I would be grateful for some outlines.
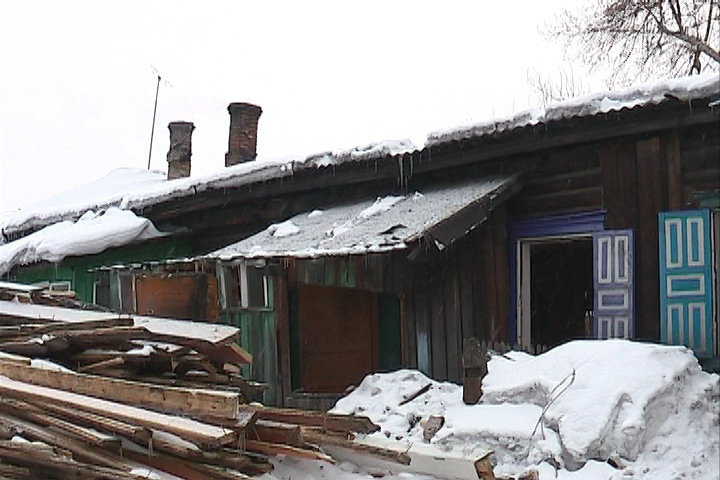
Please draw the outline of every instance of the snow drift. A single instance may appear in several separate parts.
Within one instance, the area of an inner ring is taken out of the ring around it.
[[[435,382],[419,372],[408,370],[368,376],[355,391],[338,402],[333,411],[368,415],[382,430],[370,435],[410,443],[423,441],[422,419],[430,415],[443,415],[446,422],[431,441],[439,451],[466,450],[478,447],[495,450],[496,475],[517,475],[531,467],[539,471],[541,479],[554,478],[558,468],[559,478],[608,479],[716,479],[720,473],[720,380],[718,376],[703,372],[692,352],[684,347],[671,347],[617,340],[598,341],[588,340],[570,342],[536,357],[517,352],[493,357],[489,364],[489,373],[483,383],[484,395],[479,405],[467,406],[462,403],[462,389],[454,384]],[[427,384],[432,384],[429,392],[402,406],[398,404]],[[609,458],[621,467],[616,469],[605,463]]]

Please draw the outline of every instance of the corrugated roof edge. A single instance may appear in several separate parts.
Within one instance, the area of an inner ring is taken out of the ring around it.
[[[484,136],[509,132],[530,126],[575,118],[584,118],[624,110],[643,107],[647,105],[658,105],[673,99],[684,101],[700,99],[709,99],[708,107],[713,108],[713,100],[720,96],[720,77],[716,71],[701,75],[665,80],[641,85],[621,90],[600,92],[551,104],[544,112],[536,110],[527,110],[511,116],[479,122],[463,126],[440,130],[430,133],[426,139],[425,149],[456,141],[479,138]]]

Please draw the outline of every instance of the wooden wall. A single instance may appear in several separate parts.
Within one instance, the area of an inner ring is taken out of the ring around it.
[[[412,264],[399,258],[393,263],[395,276],[406,279],[400,283],[402,289],[403,315],[406,327],[406,353],[403,363],[412,368],[418,368],[436,379],[460,382],[462,375],[461,357],[463,340],[470,337],[492,341],[507,340],[508,282],[507,257],[505,232],[506,210],[502,207],[495,210],[487,221],[443,252],[430,253],[422,262]]]

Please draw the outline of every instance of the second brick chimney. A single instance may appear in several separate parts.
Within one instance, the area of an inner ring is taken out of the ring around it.
[[[177,121],[169,123],[168,127],[170,131],[170,147],[167,155],[168,169],[167,180],[179,178],[189,177],[191,169],[192,139],[192,133],[195,127],[192,122]]]
[[[230,126],[228,152],[225,157],[225,167],[254,160],[256,157],[258,122],[262,111],[261,107],[247,103],[231,103],[228,107],[228,111],[230,115]]]

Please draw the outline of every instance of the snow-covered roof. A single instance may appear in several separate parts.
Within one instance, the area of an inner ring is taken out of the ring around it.
[[[0,221],[0,228],[7,236],[34,229],[64,220],[75,220],[88,210],[102,210],[112,206],[140,211],[144,208],[166,201],[191,197],[205,191],[239,187],[292,176],[299,171],[370,160],[381,160],[423,149],[407,139],[377,142],[341,151],[325,152],[295,158],[261,159],[229,167],[207,174],[168,181],[162,172],[130,168],[120,168],[99,179],[69,190],[5,216]],[[702,98],[720,98],[720,79],[713,73],[663,81],[623,90],[603,92],[553,104],[544,111],[526,111],[501,119],[494,119],[433,132],[428,135],[424,148],[430,148],[442,143],[505,132],[528,126],[576,117],[584,117],[648,105],[658,104],[673,98],[685,101]]]
[[[0,246],[0,275],[5,274],[16,265],[24,265],[42,261],[57,262],[68,256],[78,256],[99,253],[109,248],[117,247],[166,235],[156,229],[150,220],[137,216],[131,211],[111,207],[107,211],[99,213],[88,211],[75,222],[68,220],[51,225],[29,235]]]
[[[402,196],[388,196],[302,213],[282,223],[272,225],[262,232],[209,254],[205,257],[226,260],[235,258],[310,257],[384,252],[405,248],[429,231],[457,213],[486,198],[496,198],[516,181],[512,176],[496,176],[457,184],[440,186]],[[441,249],[446,246],[435,240],[437,246]],[[477,225],[466,225],[467,231]]]
[[[6,234],[37,228],[64,220],[74,220],[89,210],[102,210],[113,206],[122,209],[131,209],[139,211],[146,207],[168,200],[193,196],[207,190],[230,188],[291,176],[299,169],[314,169],[349,162],[395,155],[415,150],[415,146],[408,140],[379,142],[334,152],[323,152],[296,159],[285,158],[259,160],[239,164],[203,175],[167,181],[165,173],[134,168],[119,168],[98,179],[60,193],[8,215],[0,221],[0,228]]]
[[[551,104],[544,111],[530,110],[503,118],[483,121],[467,125],[440,130],[430,133],[427,138],[426,148],[443,143],[505,132],[528,126],[578,117],[587,117],[649,105],[656,105],[673,98],[683,101],[705,98],[720,99],[720,78],[715,71],[705,74],[644,84],[626,89],[600,92]]]

